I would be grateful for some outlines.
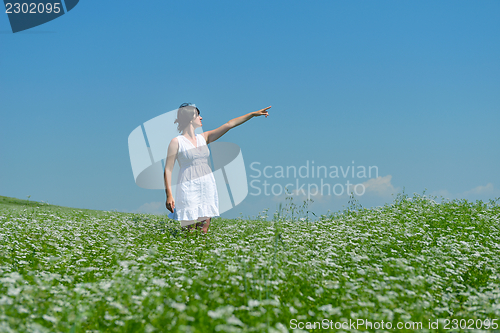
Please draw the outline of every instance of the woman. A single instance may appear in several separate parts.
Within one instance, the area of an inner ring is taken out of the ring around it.
[[[268,116],[268,110],[272,106],[233,119],[216,129],[195,135],[195,130],[202,126],[199,108],[184,102],[178,109],[177,117],[178,131],[182,134],[171,140],[168,148],[164,174],[164,178],[166,194],[166,208],[173,213],[175,218],[181,222],[181,226],[191,228],[195,225],[202,228],[203,234],[208,232],[211,217],[219,215],[218,197],[215,180],[209,162],[209,152],[207,144],[215,141],[231,129],[242,124],[252,118],[263,115]],[[176,159],[180,167],[179,177],[177,181],[177,191],[175,201],[172,194],[171,187],[172,172]]]

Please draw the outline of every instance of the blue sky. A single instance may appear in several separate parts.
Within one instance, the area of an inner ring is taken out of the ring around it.
[[[240,145],[249,180],[265,181],[249,165],[276,171],[278,166],[322,165],[328,167],[377,166],[380,178],[350,179],[351,183],[364,184],[365,194],[359,197],[360,204],[370,207],[392,202],[394,192],[423,193],[446,197],[487,200],[500,196],[499,154],[500,94],[500,1],[426,1],[412,2],[390,1],[263,1],[241,2],[172,1],[107,3],[82,0],[72,11],[55,20],[23,32],[12,34],[6,14],[0,15],[0,103],[1,115],[0,154],[0,195],[37,200],[65,206],[105,210],[164,212],[164,191],[142,189],[135,184],[128,153],[127,137],[135,127],[188,101],[201,108],[204,130],[212,129],[240,115],[272,105],[269,118],[255,118],[228,133],[220,140]],[[258,191],[249,187],[250,194],[241,204],[221,216],[225,217],[254,216],[268,207],[272,212],[285,196],[251,195]],[[347,206],[347,195],[314,195],[310,209],[319,214]],[[296,180],[306,184],[319,184],[319,179],[281,179],[273,176],[266,181],[279,187]],[[331,184],[345,184],[347,178],[324,179]],[[297,204],[304,200],[304,194],[296,193]]]

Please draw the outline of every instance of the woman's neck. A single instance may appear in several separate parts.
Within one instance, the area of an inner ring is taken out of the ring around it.
[[[182,133],[182,135],[192,138],[195,138],[195,131],[193,126],[192,125],[188,125],[184,130]]]

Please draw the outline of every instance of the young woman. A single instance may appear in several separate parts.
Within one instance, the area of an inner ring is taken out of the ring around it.
[[[218,197],[215,180],[210,166],[208,144],[215,141],[231,129],[242,124],[252,118],[263,115],[268,116],[268,110],[272,106],[233,119],[216,129],[195,135],[195,130],[202,126],[200,112],[198,108],[185,102],[179,107],[176,121],[180,135],[173,139],[169,144],[165,166],[164,177],[166,196],[166,208],[174,214],[174,218],[180,221],[182,227],[186,227],[190,229],[195,225],[202,228],[203,233],[207,233],[210,223],[210,218],[219,215]],[[174,201],[171,188],[172,172],[176,159],[180,167],[179,175],[176,185],[176,196]]]

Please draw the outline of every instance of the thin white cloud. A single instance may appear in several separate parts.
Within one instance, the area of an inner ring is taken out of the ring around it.
[[[384,197],[388,197],[399,192],[400,191],[391,184],[392,175],[387,175],[387,176],[375,178],[372,178],[363,183],[366,193],[370,193],[375,195]]]
[[[144,213],[151,214],[162,215],[167,213],[164,202],[153,202],[149,203],[146,203],[141,206],[132,213]]]
[[[349,192],[347,192],[347,185],[343,183],[335,184],[326,184],[322,189],[320,185],[313,183],[306,183],[302,189],[292,189],[290,194],[283,193],[280,195],[270,195],[267,200],[274,202],[283,202],[286,197],[290,196],[294,197],[294,201],[301,202],[309,198],[316,202],[331,202],[332,199],[337,200],[343,200],[350,196],[350,192],[354,192],[354,195],[364,193],[361,196],[368,194],[379,197],[389,197],[394,194],[398,193],[399,189],[393,186],[391,182],[392,178],[392,174],[387,176],[369,179],[365,182],[357,184],[351,182],[349,185]],[[364,190],[359,185],[364,186]],[[335,189],[332,188],[336,185]],[[337,186],[342,185],[342,187]]]
[[[300,190],[296,189],[292,190],[290,194],[278,196],[274,196],[272,200],[278,202],[282,202],[287,196],[292,196],[295,202],[299,202],[301,203],[306,200],[310,199],[316,202],[331,202],[332,199],[336,200],[340,198],[346,198],[350,196],[345,189],[341,195],[335,195],[332,188],[334,184],[329,184],[322,189],[319,185],[314,183],[305,184],[304,188]],[[353,184],[350,184],[349,188],[352,192],[353,188]],[[340,192],[340,189],[336,189],[336,191]],[[346,188],[345,184],[341,184],[345,187]]]
[[[484,186],[481,185],[474,188],[473,189],[458,193],[450,193],[448,190],[444,189],[432,192],[431,195],[435,196],[442,197],[449,199],[454,198],[461,198],[470,199],[471,197],[475,197],[485,195],[493,196],[498,195],[499,191],[496,189],[492,183],[489,183]]]
[[[444,189],[445,190],[440,190],[434,191],[429,195],[437,197],[442,197],[448,199],[449,199],[453,196],[452,195],[448,190]]]
[[[465,196],[472,195],[482,195],[493,194],[495,190],[493,184],[491,183],[486,184],[488,185],[482,186],[478,186],[468,191],[466,191],[462,194]]]

